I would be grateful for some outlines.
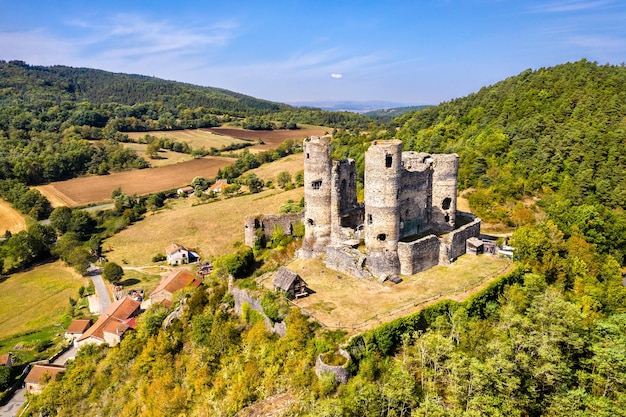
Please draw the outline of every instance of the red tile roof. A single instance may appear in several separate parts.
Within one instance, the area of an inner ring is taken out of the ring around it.
[[[127,297],[112,303],[100,317],[95,324],[91,327],[81,336],[77,339],[77,343],[92,337],[99,340],[104,341],[104,334],[105,328],[107,328],[119,330],[119,327],[108,327],[116,325],[110,323],[119,323],[131,317],[140,307],[141,303],[133,299]]]
[[[50,375],[50,379],[54,380],[57,374],[64,372],[66,369],[65,367],[57,365],[34,365],[27,376],[24,382],[37,384],[42,381],[42,377],[46,374]]]
[[[90,319],[77,319],[73,321],[72,322],[66,331],[66,333],[75,334],[82,334],[91,326],[92,322]]]
[[[184,269],[181,269],[174,271],[161,281],[159,285],[151,294],[152,295],[164,290],[165,292],[173,293],[177,291],[190,285],[196,287],[200,285],[200,281],[195,279],[195,275],[188,271]]]
[[[2,354],[4,355],[0,355],[0,366],[6,366],[9,364],[10,358],[10,354]]]
[[[188,251],[188,249],[183,246],[176,243],[171,243],[166,249],[166,254],[169,255],[175,253],[180,250]]]

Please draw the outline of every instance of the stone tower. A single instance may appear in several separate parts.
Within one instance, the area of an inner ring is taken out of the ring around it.
[[[400,269],[397,251],[399,238],[400,218],[398,207],[398,199],[402,176],[402,142],[398,140],[390,140],[388,141],[374,141],[366,152],[365,159],[365,185],[364,189],[365,215],[365,245],[368,258],[367,263],[370,270],[374,276],[393,275],[398,274]]]
[[[306,204],[304,217],[305,231],[302,248],[302,257],[311,258],[324,254],[331,241],[331,172],[332,164],[330,154],[330,144],[331,138],[327,136],[312,136],[304,140],[304,195]]]
[[[432,191],[432,220],[442,232],[448,232],[454,229],[455,224],[457,200],[456,195],[459,156],[456,154],[434,154],[431,156],[434,161],[433,166]]]

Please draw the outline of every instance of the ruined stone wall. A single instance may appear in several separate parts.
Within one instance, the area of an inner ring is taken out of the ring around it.
[[[412,242],[400,242],[398,246],[398,254],[400,262],[400,272],[404,275],[412,275],[433,267],[439,264],[440,240],[434,235],[430,235]]]
[[[323,254],[331,241],[331,174],[330,143],[331,139],[328,135],[323,137],[312,136],[304,140],[304,195],[306,203],[304,221],[306,229],[301,252],[304,258],[312,258]]]
[[[472,237],[479,237],[481,221],[480,219],[468,213],[457,213],[466,216],[471,216],[473,220],[461,227],[449,233],[443,238],[440,253],[440,264],[447,265],[455,260],[466,252],[466,240]]]
[[[373,277],[366,267],[366,256],[356,249],[346,246],[328,246],[326,253],[326,263],[327,267],[339,272],[356,277],[368,279]]]
[[[256,237],[256,230],[261,229],[266,239],[271,239],[276,225],[282,228],[284,235],[291,235],[293,232],[294,225],[303,221],[304,213],[294,213],[274,215],[268,215],[248,216],[245,220],[245,244],[253,248]]]
[[[404,169],[402,175],[398,201],[400,218],[400,238],[413,235],[423,232],[428,229],[431,221],[432,191],[432,169],[431,171],[432,160],[429,154],[413,152],[402,152],[402,160]]]
[[[457,186],[458,164],[459,158],[457,154],[434,154],[430,156],[434,161],[433,165],[432,196],[432,221],[437,229],[443,232],[454,230],[456,212],[457,198],[456,196]]]
[[[366,253],[372,262],[368,262],[370,270],[377,277],[384,275],[393,275],[399,273],[399,263],[397,259],[397,246],[399,239],[399,233],[400,219],[398,207],[398,202],[402,173],[402,142],[398,140],[390,140],[388,141],[374,141],[370,146],[365,155],[365,187],[364,191],[365,209],[365,239]]]
[[[362,211],[361,206],[357,203],[356,182],[356,168],[355,161],[351,159],[333,162],[331,172],[331,243],[338,243],[346,239],[346,228],[350,228],[354,229],[362,223]]]
[[[286,325],[284,322],[280,322],[272,324],[268,317],[265,314],[261,305],[260,299],[257,298],[244,289],[240,289],[233,285],[231,280],[229,283],[229,290],[233,295],[235,306],[235,310],[237,314],[242,315],[244,302],[246,303],[253,309],[259,313],[264,317],[264,321],[268,331],[275,333],[282,337],[286,334]]]
[[[325,373],[330,373],[334,375],[335,380],[339,383],[347,383],[349,379],[350,374],[345,365],[343,366],[334,366],[328,365],[323,362],[323,354],[319,354],[317,358],[315,368],[315,372],[318,377]],[[350,360],[350,356],[347,352],[342,349],[339,349],[339,353],[346,359],[346,363]]]

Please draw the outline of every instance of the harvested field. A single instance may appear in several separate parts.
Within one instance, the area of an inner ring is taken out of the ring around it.
[[[189,161],[194,159],[192,155],[170,151],[171,150],[160,150],[158,153],[158,158],[153,159],[146,156],[146,152],[147,144],[142,144],[132,143],[121,143],[126,148],[134,150],[138,155],[144,157],[144,159],[150,163],[151,167],[160,167]]]
[[[208,129],[189,129],[185,130],[156,131],[144,132],[131,132],[127,133],[130,138],[136,140],[147,134],[160,138],[166,138],[174,140],[178,142],[185,142],[194,149],[204,147],[207,149],[213,147],[219,150],[223,147],[236,143],[247,143],[251,140],[244,140],[222,134],[215,133]]]
[[[219,127],[208,129],[212,132],[217,134],[245,140],[251,140],[256,141],[260,139],[265,143],[262,145],[254,145],[250,151],[263,151],[275,148],[287,139],[295,139],[302,140],[309,136],[318,135],[322,135],[333,130],[325,127],[313,127],[294,130],[283,130],[261,131]]]
[[[109,260],[125,266],[137,266],[155,265],[151,260],[155,254],[164,254],[166,245],[175,242],[195,250],[205,259],[233,252],[233,242],[244,242],[244,218],[248,215],[277,213],[280,206],[290,199],[297,201],[303,197],[303,187],[288,191],[276,190],[266,190],[260,193],[231,198],[194,206],[198,201],[195,197],[179,200],[167,208],[159,211],[132,225],[128,228],[106,240],[103,244],[105,255]]]
[[[119,187],[124,193],[142,195],[165,190],[174,189],[190,183],[195,176],[202,176],[206,178],[215,177],[219,169],[233,163],[234,159],[222,157],[207,157],[164,167],[115,173],[104,176],[91,176],[78,178],[37,187],[44,195],[50,199],[68,206],[73,207],[107,201],[111,199],[111,192]]]
[[[26,230],[26,223],[25,219],[19,212],[12,208],[10,204],[0,199],[0,235],[4,235],[8,229],[12,233],[16,233],[22,230]]]
[[[281,159],[261,166],[249,171],[250,172],[256,174],[261,179],[265,181],[276,178],[279,172],[286,171],[292,174],[292,179],[295,172],[303,170],[303,156],[302,152],[297,154],[293,154]]]
[[[412,313],[423,308],[427,304],[444,299],[453,299],[459,301],[483,287],[494,278],[511,269],[514,264],[507,260],[485,255],[477,256],[465,255],[449,266],[438,266],[409,277],[403,276],[404,281],[397,285],[389,282],[381,283],[375,280],[370,281],[349,276],[328,269],[320,259],[296,260],[285,266],[301,276],[315,293],[297,300],[296,304],[315,317],[330,329],[342,329],[354,334],[376,327],[383,323]],[[265,276],[262,284],[267,287],[271,287],[271,276]]]

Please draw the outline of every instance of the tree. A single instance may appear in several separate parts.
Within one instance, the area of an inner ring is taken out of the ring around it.
[[[49,220],[50,220],[50,224],[58,233],[63,234],[69,230],[71,222],[72,213],[72,209],[66,206],[62,206],[54,209],[50,215]]]
[[[120,281],[124,274],[123,268],[117,264],[112,262],[109,262],[104,266],[102,275],[106,280],[112,283],[116,283]]]
[[[286,171],[281,171],[283,172],[278,173],[276,181],[280,188],[285,188],[285,186],[291,182],[291,175],[290,173]]]

